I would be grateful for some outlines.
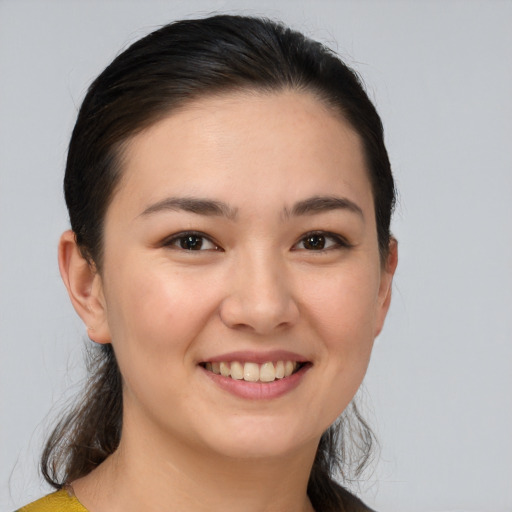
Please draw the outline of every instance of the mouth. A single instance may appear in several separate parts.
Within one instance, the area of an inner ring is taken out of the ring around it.
[[[278,380],[285,379],[300,371],[303,367],[309,363],[287,360],[279,360],[277,361],[268,361],[261,364],[249,361],[243,362],[238,361],[204,362],[200,364],[204,369],[215,374],[234,380],[243,380],[247,382],[264,383],[270,383]]]

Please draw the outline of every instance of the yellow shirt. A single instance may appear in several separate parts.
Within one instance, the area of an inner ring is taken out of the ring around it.
[[[86,508],[82,505],[75,496],[71,494],[65,489],[61,489],[19,509],[17,512],[88,512]]]

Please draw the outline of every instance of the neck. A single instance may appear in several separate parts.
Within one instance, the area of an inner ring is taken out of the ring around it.
[[[141,435],[140,431],[133,432],[125,425],[119,449],[91,473],[72,483],[78,498],[90,512],[127,512],[143,510],[147,512],[165,512],[177,510],[181,512],[210,512],[220,510],[243,510],[247,512],[313,512],[312,507],[307,496],[307,485],[317,446],[316,440],[292,453],[271,457],[246,459],[222,456],[211,451],[202,450],[166,439],[164,443],[159,435]]]

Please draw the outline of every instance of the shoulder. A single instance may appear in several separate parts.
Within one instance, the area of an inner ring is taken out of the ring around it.
[[[61,489],[19,509],[15,512],[88,512],[80,503],[77,498],[70,494],[65,489]]]

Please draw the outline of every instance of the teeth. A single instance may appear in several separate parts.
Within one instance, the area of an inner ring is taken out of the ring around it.
[[[242,380],[244,376],[244,367],[238,362],[233,362],[232,361],[230,370],[231,378],[238,380]]]
[[[253,362],[246,362],[243,364],[237,361],[231,362],[208,362],[204,364],[205,369],[219,375],[237,380],[244,380],[248,382],[270,382],[290,376],[298,368],[299,363],[291,361],[281,361],[274,362],[267,362],[261,365]]]
[[[246,362],[244,366],[244,380],[247,381],[251,382],[255,382],[259,381],[260,377],[260,374],[259,365],[255,363]]]
[[[278,361],[276,365],[275,372],[275,376],[277,379],[281,379],[284,378],[285,372],[284,362],[282,361]]]
[[[271,382],[275,380],[276,376],[276,373],[273,362],[268,362],[261,365],[261,366],[259,370],[259,380],[262,382]]]
[[[225,362],[221,362],[220,365],[220,372],[222,376],[229,377],[230,375],[230,366],[229,364]]]

